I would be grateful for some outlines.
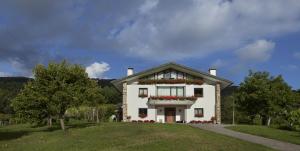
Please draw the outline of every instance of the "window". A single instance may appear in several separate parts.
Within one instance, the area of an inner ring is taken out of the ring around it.
[[[178,72],[177,75],[177,79],[184,79],[184,76],[182,72]]]
[[[164,77],[164,76],[163,72],[161,72],[157,74],[157,79],[163,79]]]
[[[157,96],[184,96],[184,87],[157,87]]]
[[[139,117],[143,118],[147,117],[147,108],[139,108]]]
[[[177,77],[177,73],[174,71],[172,71],[171,74],[171,79],[176,79]]]
[[[203,109],[204,108],[195,108],[194,111],[194,116],[197,117],[203,117],[204,116],[203,112],[204,114]]]
[[[164,79],[170,79],[171,78],[171,74],[170,71],[168,71],[164,73]]]
[[[146,88],[139,88],[139,97],[148,97],[148,89]]]
[[[194,88],[194,96],[197,97],[203,97],[203,88]]]
[[[184,96],[184,87],[177,87],[177,96]]]

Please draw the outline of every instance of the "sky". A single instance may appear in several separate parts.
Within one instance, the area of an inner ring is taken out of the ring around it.
[[[81,64],[86,70],[90,77],[97,78],[120,78],[126,75],[127,68],[132,67],[137,72],[171,61],[202,71],[206,71],[210,68],[217,68],[217,75],[233,81],[236,86],[248,75],[249,70],[258,71],[268,71],[273,76],[282,75],[288,84],[294,89],[300,89],[300,0],[182,0],[178,1],[170,0],[130,0],[126,1],[106,0],[28,0],[24,1],[16,0],[2,0],[0,7],[0,76],[23,76],[32,77],[32,70],[37,63],[46,65],[50,62],[59,62],[65,59],[71,63]]]

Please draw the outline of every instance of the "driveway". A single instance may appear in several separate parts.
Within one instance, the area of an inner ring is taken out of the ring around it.
[[[211,131],[229,136],[254,143],[263,145],[277,150],[286,151],[300,151],[300,145],[293,144],[276,140],[271,139],[244,133],[234,131],[224,128],[224,125],[206,124],[189,124],[193,127],[199,128],[205,130]]]

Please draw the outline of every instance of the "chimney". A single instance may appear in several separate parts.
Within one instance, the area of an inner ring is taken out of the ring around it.
[[[131,67],[127,69],[127,76],[133,75],[134,73],[134,68],[131,68]]]
[[[212,74],[210,75],[216,76],[217,74],[217,70],[214,68],[210,68],[209,70],[209,74]]]

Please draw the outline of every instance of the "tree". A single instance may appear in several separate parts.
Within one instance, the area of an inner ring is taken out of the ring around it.
[[[98,85],[96,81],[92,80],[89,83],[89,87],[87,89],[86,93],[85,97],[86,96],[84,104],[88,106],[93,108],[92,112],[93,116],[92,114],[93,121],[95,118],[95,114],[96,116],[96,122],[98,123],[100,122],[99,117],[99,104],[102,104],[104,101],[104,96],[101,94],[103,93],[101,88]]]
[[[289,113],[289,115],[288,119],[289,125],[290,127],[295,129],[300,128],[300,109],[296,109],[298,110],[294,110]]]
[[[262,120],[262,124],[270,125],[272,117],[282,116],[290,111],[292,107],[292,105],[295,100],[292,90],[284,80],[281,76],[271,77],[268,72],[253,72],[251,70],[249,74],[241,84],[235,95],[236,105],[237,103],[237,109],[250,117],[251,121],[253,121],[255,117],[259,116]]]
[[[23,91],[13,101],[12,105],[15,111],[25,117],[34,121],[40,121],[46,118],[48,118],[50,122],[53,117],[58,118],[62,129],[65,130],[64,115],[67,109],[71,107],[78,107],[89,95],[90,88],[92,81],[88,77],[86,72],[84,68],[78,65],[69,64],[65,61],[59,63],[51,63],[46,67],[42,65],[37,65],[34,70],[34,80],[26,85]],[[25,114],[29,111],[31,112],[30,116]]]
[[[121,103],[121,96],[120,92],[117,91],[115,87],[107,86],[106,85],[103,89],[103,95],[105,98],[105,103],[109,103],[114,104]]]
[[[12,105],[17,115],[21,115],[20,119],[21,118],[26,121],[31,123],[42,124],[46,118],[50,116],[50,114],[47,108],[48,98],[45,97],[39,93],[38,88],[34,82],[28,82],[25,86],[25,88],[16,96],[12,102]]]

